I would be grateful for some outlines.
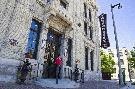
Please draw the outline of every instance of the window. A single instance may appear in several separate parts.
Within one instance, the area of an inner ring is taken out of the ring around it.
[[[120,54],[118,55],[123,56],[123,53],[121,52],[118,53]]]
[[[41,29],[41,23],[40,23],[37,21],[33,19],[32,18],[32,23],[31,24],[29,36],[28,41],[27,48],[26,49],[27,53],[31,53],[30,54],[34,60],[35,58],[36,60],[38,48],[39,40]]]
[[[94,51],[91,51],[90,53],[91,65],[91,71],[94,71],[94,67],[93,69],[94,63],[93,59],[94,55]]]
[[[90,34],[90,38],[92,41],[93,37],[93,31],[91,26],[89,28]]]
[[[114,73],[116,73],[116,68],[114,68]]]
[[[88,70],[89,69],[88,64],[88,49],[89,48],[85,47],[85,70]]]
[[[124,65],[124,63],[123,59],[120,59],[121,66],[122,65]]]
[[[87,34],[87,24],[88,23],[84,22],[84,30],[86,36]]]
[[[60,0],[60,5],[64,8],[66,9],[67,7],[67,2],[63,0]]]
[[[89,8],[89,18],[91,22],[91,10]]]
[[[85,18],[87,18],[87,14],[86,5],[84,2],[84,12]]]
[[[125,55],[128,55],[128,51],[126,49],[125,51]]]
[[[68,63],[66,65],[71,67],[71,60],[72,48],[72,39],[68,39],[68,50],[67,51],[68,55],[68,59],[66,63]]]
[[[111,52],[111,49],[108,49],[108,52]]]

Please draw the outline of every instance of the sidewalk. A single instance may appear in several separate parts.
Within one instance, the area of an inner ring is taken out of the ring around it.
[[[43,87],[57,88],[79,88],[80,84],[81,83],[77,83],[74,81],[72,81],[68,79],[60,79],[58,80],[58,84],[56,84],[56,79],[39,79],[39,80],[35,82],[35,84]]]
[[[135,89],[135,85],[131,85],[131,82],[127,82],[126,86],[119,88],[122,89]]]
[[[86,81],[83,83],[75,83],[74,81],[66,80],[68,79],[59,80],[59,84],[56,84],[56,81],[53,79],[48,79],[44,80],[46,79],[42,79],[35,82],[36,83],[29,84],[25,84],[19,85],[15,83],[5,82],[0,82],[0,89],[120,89],[118,83],[115,81],[103,81],[105,80],[98,81],[92,80],[94,81]],[[121,89],[128,89],[124,87],[124,88]],[[135,89],[135,88],[131,88],[131,89]]]
[[[135,89],[135,85],[129,85],[131,86],[126,86],[119,89]]]

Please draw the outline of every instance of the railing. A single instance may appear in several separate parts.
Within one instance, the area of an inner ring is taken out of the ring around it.
[[[84,70],[77,68],[75,68],[74,72],[73,69],[67,66],[64,68],[64,78],[67,78],[73,80],[77,82],[81,82],[84,83]]]
[[[64,73],[63,75],[65,79],[66,78],[73,80],[77,82],[81,82],[84,83],[84,70],[80,69],[76,67],[75,67],[74,71],[71,67],[66,66],[65,68],[64,66],[64,71],[63,69]],[[38,79],[38,78],[42,77],[43,69],[42,68],[38,68],[44,65],[39,63],[35,64],[37,63],[32,64],[31,62],[30,68],[30,72],[29,70],[28,76],[26,80],[34,81],[32,80],[37,81]],[[17,81],[19,77],[18,75],[20,71],[22,66],[17,66],[18,71],[17,72]]]
[[[73,76],[73,69],[67,66],[64,68],[64,78],[68,78],[72,80]]]
[[[80,82],[84,83],[84,70],[82,70],[80,68],[81,73],[80,76]]]

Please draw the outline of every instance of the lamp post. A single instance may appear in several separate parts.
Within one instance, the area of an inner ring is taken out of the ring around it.
[[[115,39],[116,43],[117,55],[118,60],[119,72],[119,76],[118,74],[119,78],[119,85],[123,85],[124,84],[123,81],[122,73],[120,59],[119,48],[117,35],[115,23],[113,11],[113,8],[117,6],[119,10],[121,8],[123,7],[119,4],[121,3],[114,5],[111,4],[111,8],[112,16],[114,31]]]

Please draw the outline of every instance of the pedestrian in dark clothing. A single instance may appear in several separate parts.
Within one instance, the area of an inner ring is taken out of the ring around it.
[[[43,71],[42,76],[44,78],[46,78],[48,73],[47,74],[48,65],[47,61],[44,61],[43,67]]]
[[[31,62],[30,64],[28,59],[25,60],[27,61],[22,61],[25,63],[23,63],[20,73],[21,71],[20,79],[19,77],[20,81],[21,84],[25,82],[23,81],[25,81],[29,71],[30,71],[30,66]]]

